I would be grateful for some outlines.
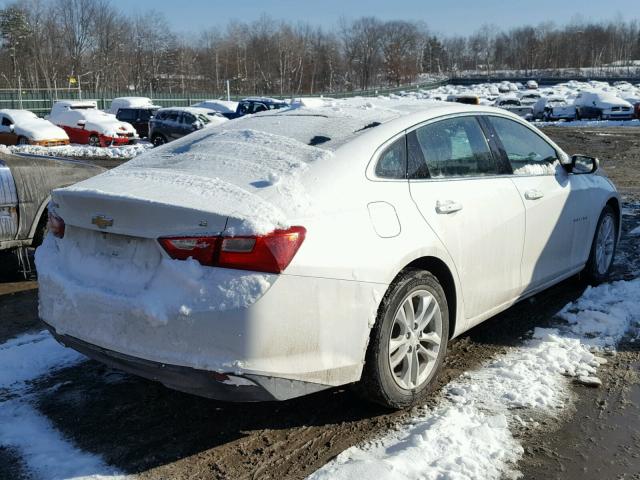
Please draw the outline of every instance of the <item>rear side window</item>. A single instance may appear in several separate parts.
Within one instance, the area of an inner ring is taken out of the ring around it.
[[[541,137],[528,128],[512,120],[500,117],[488,117],[504,148],[514,174],[519,175],[543,175],[556,173],[552,163],[558,160],[558,155],[555,149]]]
[[[170,111],[165,114],[165,120],[172,122],[178,122],[178,118],[180,114],[179,112],[174,111]]]
[[[415,136],[409,139],[409,145],[413,173],[410,178],[443,178],[494,175],[499,173],[497,164],[490,150],[483,132],[476,118],[468,116],[439,121],[425,126],[410,133]]]
[[[385,150],[380,156],[376,165],[375,171],[376,177],[391,179],[404,179],[406,176],[406,149],[405,138],[403,135],[402,137],[389,146]]]

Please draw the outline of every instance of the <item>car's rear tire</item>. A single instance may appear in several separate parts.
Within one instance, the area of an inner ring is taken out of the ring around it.
[[[89,138],[88,142],[90,146],[95,147],[100,147],[103,145],[101,145],[99,137],[96,135],[91,135]]]
[[[609,204],[602,211],[597,224],[589,256],[583,273],[586,280],[590,283],[596,285],[601,283],[607,280],[614,261],[616,248],[618,239],[618,220],[614,210]]]
[[[168,142],[166,139],[163,135],[159,134],[155,134],[152,138],[152,143],[154,147],[158,147]]]
[[[357,385],[360,394],[367,399],[396,410],[422,403],[434,384],[446,353],[449,334],[449,313],[445,294],[437,278],[427,271],[416,269],[408,269],[391,285],[380,306],[375,326],[372,330],[361,381]]]

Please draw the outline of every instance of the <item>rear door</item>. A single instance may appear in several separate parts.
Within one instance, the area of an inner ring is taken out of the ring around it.
[[[581,208],[575,194],[572,196],[572,185],[568,174],[560,164],[559,154],[554,147],[529,127],[509,118],[494,116],[486,116],[512,170],[511,180],[517,189],[526,211],[526,231],[522,261],[522,276],[523,290],[527,291],[540,286],[569,271],[574,266],[572,260],[572,248],[575,230],[574,219],[578,222],[582,221],[576,210]]]
[[[456,266],[462,288],[466,318],[476,317],[514,298],[518,294],[520,285],[520,268],[524,237],[524,208],[517,190],[509,178],[503,159],[493,153],[476,116],[465,115],[430,122],[408,133],[410,193],[423,217],[445,246]]]

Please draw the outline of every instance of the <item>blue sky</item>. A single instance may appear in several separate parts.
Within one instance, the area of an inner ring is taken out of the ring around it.
[[[384,19],[409,19],[425,21],[433,31],[443,34],[464,34],[474,30],[484,24],[492,24],[504,28],[553,20],[557,24],[567,23],[579,16],[585,20],[610,20],[618,17],[640,19],[640,2],[636,0],[452,0],[437,1],[401,0],[375,0],[359,1],[337,0],[225,0],[112,0],[113,4],[125,11],[134,13],[163,12],[175,31],[186,33],[213,26],[224,26],[230,20],[253,20],[265,13],[275,19],[289,19],[295,21],[303,21],[328,27],[336,25],[341,17],[352,18],[369,15]]]

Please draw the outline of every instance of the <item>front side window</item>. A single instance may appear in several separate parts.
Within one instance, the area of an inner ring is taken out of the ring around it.
[[[386,149],[380,156],[376,165],[375,171],[376,177],[391,179],[404,179],[406,174],[406,152],[405,137],[403,136]]]
[[[542,138],[530,129],[512,120],[500,117],[488,117],[502,144],[515,175],[541,175],[554,174],[558,155],[555,149]]]
[[[466,116],[439,121],[420,128],[411,133],[414,137],[409,139],[409,147],[413,150],[410,154],[413,173],[411,178],[443,178],[494,175],[499,173],[497,164],[491,152],[479,123],[475,117]]]
[[[6,117],[3,116],[2,119],[2,125],[7,127],[11,125],[12,125],[11,121]]]

